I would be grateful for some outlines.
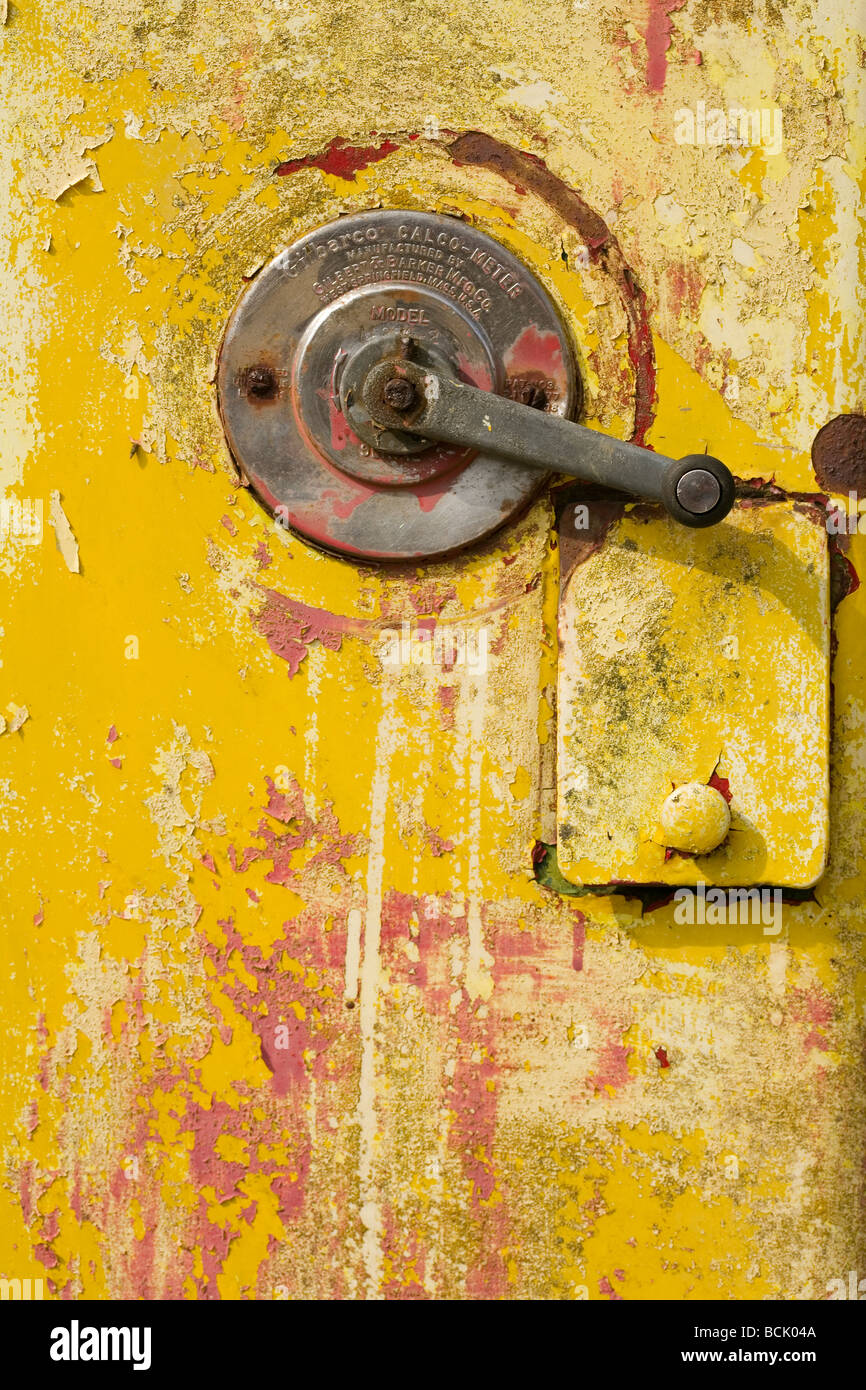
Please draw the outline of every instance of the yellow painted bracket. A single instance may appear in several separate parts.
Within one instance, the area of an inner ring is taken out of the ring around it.
[[[828,540],[822,514],[802,503],[772,502],[738,507],[720,527],[693,532],[639,507],[614,522],[601,546],[575,568],[565,587],[560,610],[560,662],[558,682],[558,862],[563,875],[573,883],[772,884],[802,888],[813,885],[824,870],[828,838],[829,586]],[[731,827],[718,848],[700,855],[670,849],[660,822],[661,807],[675,789],[691,783],[715,786],[729,803]]]

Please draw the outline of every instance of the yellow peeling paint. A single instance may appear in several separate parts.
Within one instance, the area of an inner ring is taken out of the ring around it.
[[[0,473],[7,498],[42,500],[43,540],[0,534],[0,872],[4,900],[0,1010],[4,1036],[0,1277],[45,1277],[52,1298],[822,1298],[829,1280],[865,1265],[861,1210],[866,671],[863,585],[835,608],[829,863],[811,898],[786,903],[778,936],[749,924],[680,924],[673,905],[614,892],[561,895],[535,878],[533,847],[555,841],[559,551],[550,491],[484,548],[450,561],[392,575],[324,556],[275,526],[237,479],[216,415],[212,378],[224,322],[251,275],[294,238],[341,214],[374,207],[427,208],[466,217],[513,249],[546,284],[573,338],[591,427],[631,436],[642,369],[656,368],[646,439],[664,453],[718,452],[740,477],[813,493],[810,441],[828,418],[863,407],[861,36],[844,12],[690,3],[671,12],[671,47],[652,55],[627,5],[553,8],[509,0],[495,23],[474,4],[259,3],[253,10],[44,3],[12,6],[3,30],[4,358],[0,372]],[[450,134],[474,129],[537,158],[609,227],[636,291],[627,304],[610,255],[591,258],[582,231],[518,178],[450,159]],[[487,670],[383,666],[379,635],[405,618],[486,627]],[[676,143],[676,111],[698,103],[782,110],[783,152]],[[310,640],[294,677],[255,624],[270,592],[331,616],[340,639]],[[276,166],[319,156],[337,138],[361,148],[397,147],[359,169]],[[797,819],[769,793],[773,830],[799,844]],[[844,557],[862,574],[864,538],[852,536]],[[634,348],[635,303],[646,313],[647,340]],[[695,632],[674,653],[686,666]]]

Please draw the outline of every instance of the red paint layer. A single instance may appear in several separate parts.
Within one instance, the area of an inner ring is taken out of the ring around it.
[[[273,652],[288,664],[290,678],[295,675],[308,652],[310,644],[315,641],[331,650],[339,651],[344,633],[358,629],[350,620],[323,610],[316,609],[286,597],[274,590],[265,589],[266,601],[260,613],[251,615],[255,625],[264,636]]]
[[[728,779],[720,777],[715,770],[709,780],[708,785],[716,789],[729,804],[732,799],[732,795]]]
[[[535,325],[529,325],[519,336],[505,356],[505,366],[509,373],[518,373],[536,371],[544,376],[551,377],[562,371],[562,353],[560,340],[556,333],[539,333]]]
[[[672,28],[671,13],[683,8],[686,0],[649,0],[649,11],[646,27],[643,32],[647,49],[647,62],[646,75],[647,87],[652,91],[663,91],[666,79],[667,53],[670,47]]]
[[[336,137],[323,151],[311,154],[298,159],[283,162],[276,167],[275,173],[283,178],[303,168],[317,168],[326,173],[348,180],[353,180],[358,172],[371,164],[382,160],[399,147],[396,143],[386,139],[380,145],[360,147],[352,145]]]
[[[585,913],[575,909],[574,916],[572,939],[572,968],[576,971],[582,971],[586,934],[586,922]]]
[[[632,1080],[628,1067],[628,1058],[634,1048],[624,1045],[611,1034],[598,1051],[597,1069],[589,1083],[599,1092],[608,1087],[615,1091]]]

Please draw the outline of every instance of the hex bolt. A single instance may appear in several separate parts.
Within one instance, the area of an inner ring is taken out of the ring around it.
[[[276,389],[276,378],[274,372],[268,366],[255,366],[248,369],[245,375],[246,394],[261,398],[265,398],[274,394]]]
[[[383,391],[383,399],[388,406],[401,413],[410,410],[417,400],[417,391],[412,382],[403,377],[393,377],[386,382]]]

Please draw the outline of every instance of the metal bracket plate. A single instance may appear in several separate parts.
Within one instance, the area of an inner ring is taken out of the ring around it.
[[[829,698],[829,561],[823,515],[787,502],[736,507],[722,524],[710,531],[687,531],[642,507],[615,518],[600,544],[575,565],[561,599],[558,692],[558,864],[565,877],[576,884],[638,883],[811,886],[824,870],[828,830]],[[660,825],[660,810],[673,789],[692,782],[717,786],[729,801],[731,827],[721,845],[710,853],[671,852]]]

